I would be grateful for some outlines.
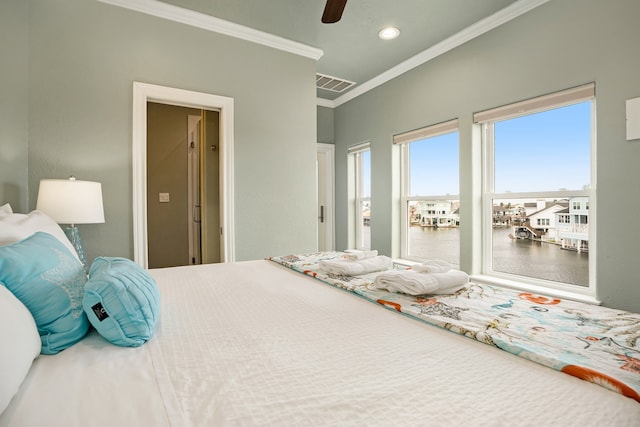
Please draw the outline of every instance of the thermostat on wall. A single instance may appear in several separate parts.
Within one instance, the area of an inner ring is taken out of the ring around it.
[[[640,139],[640,97],[638,98],[630,99],[626,101],[626,140],[636,140]]]

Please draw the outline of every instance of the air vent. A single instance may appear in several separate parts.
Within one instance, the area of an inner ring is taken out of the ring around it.
[[[355,84],[355,82],[353,82],[326,75],[320,74],[316,74],[316,86],[317,88],[339,93],[344,91]]]

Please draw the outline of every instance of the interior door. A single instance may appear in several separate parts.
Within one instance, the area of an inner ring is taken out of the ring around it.
[[[329,251],[334,250],[334,145],[318,143],[317,146],[317,159],[316,163],[317,181],[318,247],[318,251]]]

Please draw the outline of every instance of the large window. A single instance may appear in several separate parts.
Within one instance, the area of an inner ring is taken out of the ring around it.
[[[484,162],[483,173],[483,272],[487,275],[550,288],[562,289],[593,294],[594,231],[592,213],[588,208],[595,200],[594,171],[592,160],[595,143],[594,126],[594,85],[587,85],[475,114],[474,121],[482,126]]]
[[[349,161],[350,187],[350,233],[351,237],[349,245],[357,249],[371,249],[371,234],[370,230],[371,216],[371,159],[370,142],[365,142],[348,148]]]
[[[459,265],[459,236],[459,149],[458,120],[453,120],[394,136],[394,143],[400,144],[401,152],[402,193],[401,258],[419,261],[429,259],[441,259]]]

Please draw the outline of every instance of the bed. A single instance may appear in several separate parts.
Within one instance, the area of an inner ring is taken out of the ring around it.
[[[305,426],[420,425],[459,426],[596,425],[637,426],[640,422],[640,403],[633,395],[640,387],[637,340],[631,345],[626,341],[624,382],[631,391],[612,390],[609,383],[589,382],[550,366],[544,361],[506,351],[481,334],[412,316],[408,305],[389,292],[383,300],[369,284],[372,278],[366,275],[357,278],[331,277],[316,269],[317,259],[337,257],[341,253],[317,253],[221,264],[148,270],[159,291],[159,316],[147,341],[133,347],[113,345],[93,327],[77,342],[56,354],[36,356],[0,418],[0,426]],[[637,315],[615,311],[611,313],[637,323],[625,325],[626,330],[638,330]],[[492,340],[505,334],[504,328],[495,328]],[[0,293],[0,304],[8,295]],[[584,345],[596,346],[588,338]],[[533,300],[539,306],[546,301]]]

